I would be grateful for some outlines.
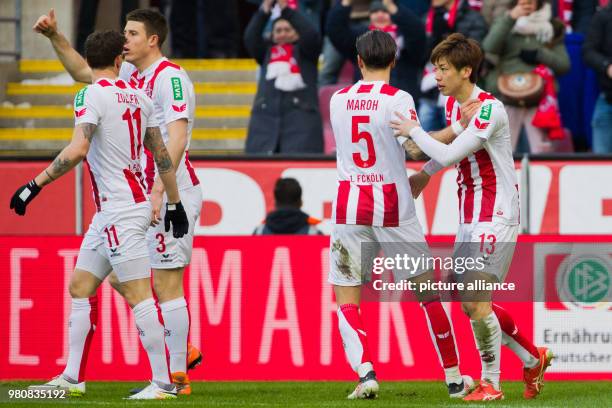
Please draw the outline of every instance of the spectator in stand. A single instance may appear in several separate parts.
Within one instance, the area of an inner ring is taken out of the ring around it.
[[[487,73],[485,89],[505,102],[509,120],[513,148],[515,150],[521,129],[524,125],[531,152],[536,153],[548,152],[552,150],[551,139],[562,139],[564,135],[558,108],[554,75],[561,75],[570,71],[570,62],[564,42],[565,25],[560,20],[552,18],[551,6],[546,0],[512,0],[508,13],[495,20],[482,44],[488,59],[497,65]],[[530,107],[520,103],[512,107],[515,102],[507,95],[501,94],[498,87],[498,77],[503,74],[534,73],[542,77],[544,85],[541,95]]]
[[[99,0],[82,0],[80,3],[77,25],[77,29],[76,50],[82,55],[84,55],[84,47],[85,41],[90,34],[94,32],[99,3]],[[120,31],[122,31],[125,26],[125,17],[129,12],[138,8],[140,3],[136,0],[121,0],[120,23]]]
[[[592,120],[593,136],[593,152],[605,154],[612,153],[612,34],[612,2],[595,14],[592,20],[591,26],[583,46],[583,57],[587,65],[594,69],[598,76],[598,82],[601,92],[597,100]]]
[[[346,58],[354,62],[356,67],[356,51],[355,44],[357,37],[369,30],[380,30],[388,33],[395,39],[398,50],[396,65],[391,74],[391,85],[401,89],[411,94],[415,100],[419,99],[418,80],[425,58],[425,32],[423,24],[414,13],[402,6],[396,5],[393,0],[373,1],[369,7],[369,27],[351,27],[350,18],[352,0],[341,0],[329,12],[326,26],[328,35],[335,48]]]
[[[487,33],[487,24],[480,13],[472,9],[467,0],[432,0],[430,9],[426,17],[427,45],[427,55],[431,55],[434,48],[451,33],[457,32],[481,42]],[[446,126],[444,115],[443,101],[438,91],[432,64],[428,63],[425,68],[425,72],[421,80],[420,89],[423,95],[418,106],[419,118],[425,129],[438,130]]]
[[[237,0],[165,0],[171,3],[169,23],[171,36],[172,54],[175,58],[238,58],[240,43],[240,32]]]
[[[319,74],[319,86],[329,85],[338,83],[339,75],[347,59],[347,58],[336,49],[330,40],[329,36],[326,34],[323,40],[322,61],[322,65]],[[371,0],[354,0],[351,2],[350,21],[350,26],[352,30],[364,31],[369,25],[369,8]],[[328,0],[331,6],[338,0]]]
[[[321,233],[316,227],[321,221],[308,215],[301,210],[302,204],[302,190],[300,184],[293,178],[279,178],[276,182],[274,187],[275,209],[268,214],[264,222],[254,230],[253,235],[291,234],[302,235],[321,235]]]
[[[510,4],[512,0],[483,0],[482,5],[481,11],[480,11],[488,25],[491,25],[496,19],[501,17],[507,13]]]
[[[260,75],[257,93],[253,104],[246,143],[246,152],[270,154],[279,153],[321,153],[323,149],[322,123],[318,103],[317,78],[317,65],[321,48],[319,35],[315,27],[298,11],[288,7],[287,0],[277,0],[281,10],[281,16],[274,21],[272,26],[271,41],[263,38],[262,34],[270,17],[273,0],[264,0],[260,8],[254,15],[248,25],[244,34],[245,45],[247,50],[260,66]]]

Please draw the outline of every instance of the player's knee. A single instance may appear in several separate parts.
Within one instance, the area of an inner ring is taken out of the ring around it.
[[[472,319],[477,320],[484,318],[491,313],[492,310],[489,302],[463,302],[462,307],[463,311]]]
[[[148,299],[152,297],[152,293],[150,285],[150,281],[147,279],[139,279],[121,283],[120,292],[128,304],[132,308],[141,302]]]
[[[71,279],[69,286],[69,293],[72,298],[87,298],[93,295],[95,292],[90,285],[86,282],[79,280]]]
[[[465,314],[469,317],[471,317],[476,313],[477,309],[477,302],[462,302],[462,309]]]
[[[121,293],[121,284],[118,279],[116,274],[113,271],[108,277],[108,281],[112,288],[116,290],[117,292]]]
[[[154,289],[157,297],[160,303],[172,300],[183,296],[183,268],[175,268],[177,269],[163,270],[154,270]]]

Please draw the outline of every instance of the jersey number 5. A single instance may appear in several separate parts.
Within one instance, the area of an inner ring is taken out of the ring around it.
[[[367,149],[367,157],[364,159],[361,154],[357,152],[353,153],[353,160],[358,167],[365,168],[372,167],[376,161],[376,156],[373,139],[371,133],[364,131],[359,132],[359,124],[363,123],[364,124],[370,123],[370,116],[353,116],[352,119],[352,132],[351,130],[352,143],[359,143],[362,139],[365,140]]]

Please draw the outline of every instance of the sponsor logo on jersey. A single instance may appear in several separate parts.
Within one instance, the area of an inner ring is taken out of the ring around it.
[[[173,110],[176,112],[184,112],[186,109],[186,104],[181,104],[183,105],[172,105]]]
[[[183,94],[181,82],[179,78],[177,77],[172,77],[171,80],[174,100],[182,100],[183,98]]]
[[[481,112],[479,117],[482,119],[486,120],[490,120],[491,112],[492,108],[492,104],[487,104],[482,107]]]
[[[75,115],[77,118],[83,116],[86,112],[86,108],[84,108],[82,109],[77,111],[76,109],[75,111]]]
[[[410,115],[410,119],[414,121],[417,121],[417,114],[415,110],[414,109],[410,109],[409,111]]]
[[[87,89],[87,87],[84,87],[79,91],[75,97],[75,107],[78,107],[76,108],[83,106],[84,104],[85,93]]]

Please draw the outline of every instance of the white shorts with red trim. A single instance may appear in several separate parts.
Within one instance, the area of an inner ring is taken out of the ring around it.
[[[180,191],[180,197],[189,222],[189,233],[178,239],[174,238],[172,234],[172,230],[166,233],[163,218],[165,214],[166,200],[165,195],[161,211],[161,220],[159,224],[150,228],[147,232],[147,245],[152,268],[157,269],[172,269],[184,267],[190,263],[193,247],[193,242],[195,227],[200,215],[202,204],[202,192],[200,184]]]
[[[151,204],[147,201],[129,207],[104,210],[95,214],[82,242],[75,268],[90,272],[102,281],[114,269],[120,282],[150,277],[150,264],[148,258],[148,252],[146,244],[146,233],[151,217]]]
[[[389,227],[343,224],[337,224],[332,228],[330,247],[330,266],[328,282],[334,285],[343,286],[358,286],[370,282],[372,268],[375,257],[382,256],[390,258],[407,255],[411,257],[430,257],[430,251],[425,239],[422,227],[415,216],[411,222],[406,222],[396,227]],[[395,281],[413,278],[427,271],[425,268],[411,271],[399,270],[393,272]]]
[[[454,258],[463,257],[480,258],[484,259],[485,266],[482,272],[496,276],[499,282],[504,282],[512,261],[515,248],[520,227],[519,225],[510,225],[498,222],[477,222],[468,224],[460,224],[456,238],[454,248]]]

